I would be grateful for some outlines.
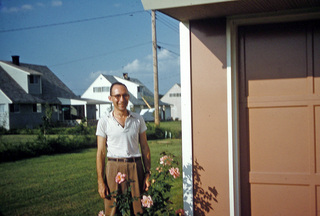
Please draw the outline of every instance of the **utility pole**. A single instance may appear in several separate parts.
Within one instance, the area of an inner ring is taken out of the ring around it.
[[[156,15],[154,10],[151,11],[152,15],[152,38],[153,56],[153,62],[154,80],[154,98],[155,118],[154,123],[155,121],[155,126],[160,126],[159,107],[159,101],[158,82],[158,71],[157,52],[157,48],[156,29]]]

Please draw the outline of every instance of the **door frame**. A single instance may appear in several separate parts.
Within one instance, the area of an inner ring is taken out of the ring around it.
[[[240,158],[239,147],[240,143],[239,138],[239,109],[238,86],[238,43],[237,45],[238,37],[238,27],[244,25],[251,25],[273,23],[288,22],[309,20],[316,19],[320,19],[320,12],[318,12],[319,8],[315,8],[313,9],[288,11],[280,12],[256,14],[252,15],[244,15],[227,17],[226,29],[227,69],[227,102],[228,124],[228,152],[229,174],[229,202],[230,216],[241,216],[240,183]]]

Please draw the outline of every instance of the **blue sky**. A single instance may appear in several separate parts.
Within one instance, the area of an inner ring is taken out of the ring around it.
[[[81,95],[100,74],[106,74],[120,76],[125,72],[131,77],[137,78],[153,91],[152,45],[151,24],[151,11],[144,11],[141,0],[35,0],[0,0],[0,60],[10,61],[12,55],[20,55],[20,62],[48,66],[68,87],[78,95]],[[160,94],[164,94],[176,83],[180,83],[179,46],[179,22],[163,14],[157,12],[157,37],[159,49],[158,54],[159,90]]]

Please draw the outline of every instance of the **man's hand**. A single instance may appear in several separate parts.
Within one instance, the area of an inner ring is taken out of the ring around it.
[[[98,191],[100,195],[100,197],[104,199],[104,197],[105,199],[108,194],[109,196],[109,192],[107,186],[106,187],[105,183],[98,183]]]
[[[146,170],[150,171],[151,165],[151,158],[149,146],[147,142],[147,138],[145,130],[144,132],[139,135],[139,139],[141,148],[143,162],[145,170]],[[150,176],[150,172],[146,173],[145,174],[144,185],[143,190],[147,192],[151,184],[149,180]]]
[[[144,185],[143,189],[144,191],[148,191],[149,188],[151,184],[149,180],[150,176],[150,174],[146,174],[145,177],[144,181]]]

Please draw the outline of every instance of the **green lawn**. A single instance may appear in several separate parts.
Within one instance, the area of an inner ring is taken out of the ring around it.
[[[21,142],[25,143],[26,142],[35,140],[37,137],[37,135],[3,135],[1,136],[0,137],[0,142],[9,143],[19,143]]]
[[[78,153],[63,154],[48,156],[43,156],[35,158],[0,164],[0,215],[59,215],[66,215],[70,216],[75,215],[97,215],[99,211],[104,209],[103,201],[99,196],[97,192],[97,184],[95,162],[95,158],[96,148],[84,150]],[[154,169],[160,157],[159,153],[163,151],[167,151],[175,154],[180,163],[180,171],[181,169],[181,140],[162,140],[158,141],[149,141],[151,151],[152,163]],[[172,190],[172,198],[174,209],[182,208],[183,204],[182,189],[182,175],[175,184]]]
[[[162,121],[164,122],[160,122],[160,127],[162,128],[166,128],[172,130],[181,130],[181,121]],[[149,124],[153,126],[155,125],[154,122],[149,122],[146,124]]]

